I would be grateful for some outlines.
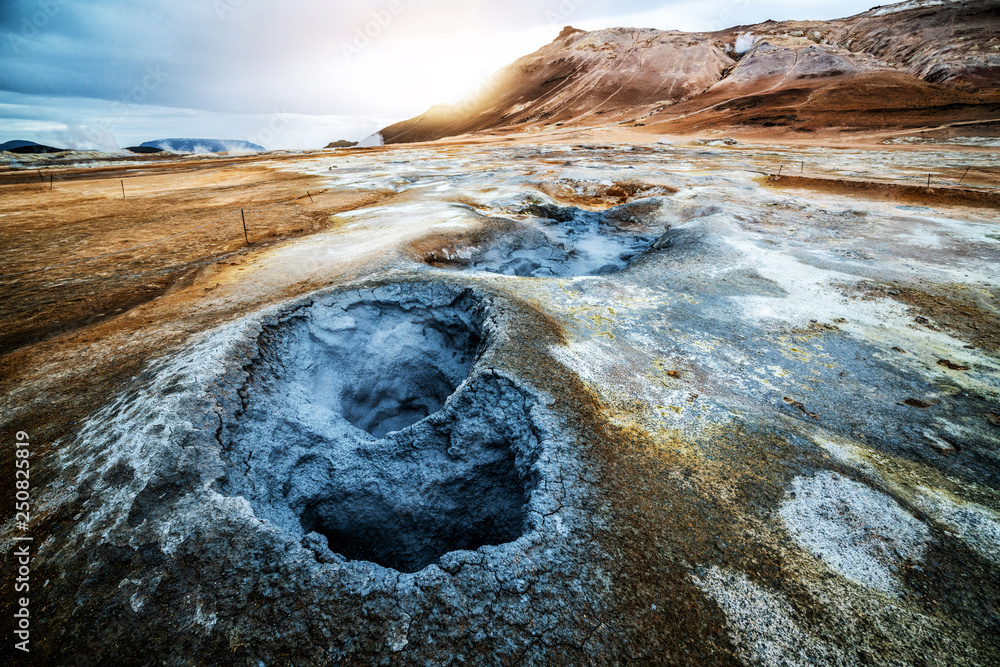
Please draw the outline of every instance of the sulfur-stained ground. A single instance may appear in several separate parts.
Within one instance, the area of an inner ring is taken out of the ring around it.
[[[154,165],[129,173],[59,169],[62,181],[26,183],[23,170],[0,172],[3,436],[32,435],[32,650],[49,664],[620,664],[993,664],[1000,660],[1000,347],[1000,242],[995,153],[976,149],[874,149],[727,145],[599,143],[592,138],[567,143],[435,145]],[[10,518],[1,529],[6,546],[22,532]],[[3,579],[3,610],[12,614],[14,594]],[[4,446],[2,466],[13,471],[12,449]]]

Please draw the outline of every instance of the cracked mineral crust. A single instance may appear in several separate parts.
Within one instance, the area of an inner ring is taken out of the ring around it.
[[[289,221],[307,209],[318,227],[222,254],[120,312],[108,294],[105,317],[16,347],[3,356],[4,433],[23,430],[31,437],[34,492],[33,649],[45,664],[744,664],[995,664],[1000,661],[1000,500],[998,485],[1000,239],[995,209],[979,198],[879,188],[856,173],[860,164],[882,163],[920,183],[929,157],[922,151],[599,141],[593,137],[566,141],[400,147],[258,160],[266,181],[309,185],[315,200],[282,205]],[[103,264],[21,279],[23,284],[101,293]],[[173,184],[200,177],[179,169],[170,176],[136,176],[135,198],[163,202]],[[939,149],[933,159],[988,174],[999,166],[995,152]],[[770,177],[781,164],[803,161],[831,186]],[[145,259],[125,257],[118,268],[144,279]],[[62,207],[85,195],[81,184],[66,184]],[[6,547],[18,532],[9,518],[2,528]],[[988,192],[988,175],[970,186]],[[235,177],[220,165],[214,178]]]

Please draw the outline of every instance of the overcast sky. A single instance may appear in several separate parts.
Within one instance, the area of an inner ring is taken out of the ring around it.
[[[455,102],[499,68],[551,41],[565,24],[587,29],[621,26],[704,31],[774,19],[830,19],[868,10],[873,0],[659,0],[145,0],[0,0],[0,140],[25,139],[64,146],[115,148],[166,137],[247,139],[271,148],[316,148],[338,138],[359,139],[394,121],[415,116],[437,102]]]

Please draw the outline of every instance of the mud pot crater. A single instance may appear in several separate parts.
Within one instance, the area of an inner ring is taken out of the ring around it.
[[[488,307],[468,289],[404,285],[391,292],[343,295],[303,306],[261,328],[255,357],[244,368],[245,380],[238,392],[240,404],[218,433],[227,472],[217,485],[221,494],[247,498],[257,516],[294,535],[322,562],[368,561],[403,572],[416,572],[451,552],[510,546],[531,530],[533,501],[539,487],[538,461],[543,438],[533,414],[539,400],[532,390],[478,362],[490,343],[491,322]]]
[[[416,259],[438,268],[462,269],[522,277],[569,277],[610,275],[624,270],[635,260],[653,248],[653,244],[668,226],[661,217],[665,198],[651,197],[601,211],[594,211],[575,206],[563,206],[541,193],[530,194],[498,202],[488,210],[496,215],[484,215],[479,230],[463,234],[435,235],[414,243],[410,250]]]

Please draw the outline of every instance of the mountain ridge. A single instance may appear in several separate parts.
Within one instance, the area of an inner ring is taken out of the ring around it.
[[[421,115],[381,130],[385,143],[427,141],[473,133],[504,133],[567,126],[630,125],[642,131],[684,134],[714,130],[772,136],[829,133],[911,131],[985,119],[1000,119],[1000,0],[909,1],[830,21],[768,21],[707,33],[687,33],[669,30],[617,28],[586,32],[567,26],[553,41],[498,71],[479,92],[456,105],[436,105]]]
[[[22,154],[29,154],[52,153],[64,152],[67,149],[63,149],[37,143],[37,142],[25,140],[11,140],[0,144],[0,152],[8,152]]]
[[[178,152],[204,153],[239,152],[247,151],[254,152],[265,152],[266,150],[263,146],[248,141],[238,140],[201,139],[181,138],[170,138],[144,142],[138,147],[143,148],[157,148],[165,151]]]

